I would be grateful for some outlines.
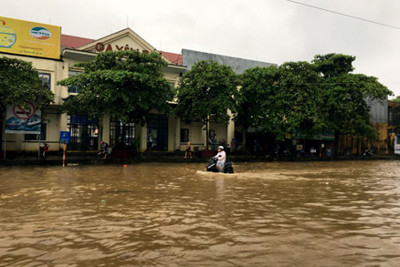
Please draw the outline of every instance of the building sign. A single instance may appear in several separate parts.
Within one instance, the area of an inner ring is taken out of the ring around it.
[[[5,132],[8,133],[35,134],[41,134],[41,112],[36,109],[33,103],[28,102],[21,105],[13,105],[8,107],[6,113],[6,123]]]
[[[99,42],[95,45],[95,50],[98,52],[117,51],[129,51],[127,50],[133,51],[135,50],[139,52],[141,51],[138,49],[134,49],[134,48],[129,46],[129,44],[118,46],[120,45],[114,44],[115,45],[110,44],[106,44]],[[145,54],[149,54],[151,52],[147,50],[142,50],[141,52]]]
[[[4,17],[0,17],[0,52],[38,57],[42,57],[56,59],[60,59],[61,35],[61,27],[57,26],[26,21],[8,18]]]

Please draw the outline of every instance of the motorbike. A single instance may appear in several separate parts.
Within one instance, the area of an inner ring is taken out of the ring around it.
[[[211,158],[207,166],[206,165],[206,170],[210,172],[220,172],[217,167],[217,163],[218,159],[214,157],[212,158]],[[222,171],[222,173],[234,173],[233,167],[233,163],[231,162],[225,162],[224,167]]]
[[[366,149],[362,155],[364,157],[370,157],[374,155],[375,153],[374,149]]]
[[[102,149],[103,150],[98,151],[98,157],[104,159],[108,159],[110,158],[113,151],[113,147],[106,147]]]
[[[48,148],[49,150],[49,145],[45,143],[44,142],[44,146],[42,147],[40,147],[40,158],[44,160],[45,159],[47,158]]]

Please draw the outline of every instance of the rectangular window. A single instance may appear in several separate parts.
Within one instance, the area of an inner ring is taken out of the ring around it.
[[[215,136],[216,136],[215,131],[216,130],[210,129],[209,132],[209,138],[212,140],[214,140]]]
[[[40,140],[46,140],[46,135],[47,137],[46,131],[47,133],[47,124],[43,123],[41,125],[41,129]],[[25,134],[24,138],[26,142],[27,141],[31,141],[38,140],[38,134]]]
[[[189,129],[181,129],[180,142],[187,142],[189,139]]]
[[[218,145],[217,146],[216,134],[214,129],[209,129],[209,144],[212,150],[216,150]]]
[[[39,73],[39,78],[41,79],[42,83],[42,85],[43,87],[49,89],[47,90],[51,90],[51,74],[47,73]]]
[[[124,123],[119,121],[113,120],[112,119],[110,126],[110,144],[115,144],[117,148],[121,149],[122,148],[132,148],[137,147],[137,146],[136,142],[140,141],[135,139],[135,124],[133,123]]]
[[[79,88],[76,86],[71,86],[73,87],[68,87],[68,92],[71,93],[79,93]],[[68,73],[69,77],[72,77],[77,75],[81,73],[82,72],[74,71],[69,71]]]

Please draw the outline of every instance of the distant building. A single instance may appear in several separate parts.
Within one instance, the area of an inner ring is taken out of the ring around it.
[[[258,67],[264,67],[277,66],[277,64],[270,63],[240,58],[228,56],[209,53],[197,51],[186,49],[182,49],[182,64],[187,67],[187,71],[191,69],[193,65],[200,61],[206,60],[210,60],[230,67],[237,74],[242,74],[248,69]]]
[[[389,99],[388,104],[388,148],[391,154],[394,150],[395,146],[395,140],[400,140],[395,138],[400,134],[400,103],[395,101],[390,101]]]
[[[374,150],[374,153],[385,154],[392,153],[389,146],[390,142],[390,136],[388,136],[388,100],[371,100],[367,99],[367,103],[370,109],[370,120],[374,129],[377,131],[378,135],[374,140],[363,138],[356,136],[342,135],[339,139],[339,154],[345,154],[346,152],[350,152],[356,155],[361,155],[365,150],[370,149]]]

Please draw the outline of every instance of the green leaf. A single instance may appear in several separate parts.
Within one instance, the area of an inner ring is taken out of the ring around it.
[[[80,64],[78,65],[84,69],[84,72],[75,76],[62,80],[58,84],[65,86],[77,86],[80,90],[78,95],[64,103],[63,107],[66,112],[74,114],[89,114],[93,117],[100,118],[104,115],[108,115],[116,119],[127,122],[132,121],[137,123],[144,124],[150,119],[150,111],[153,109],[163,112],[168,113],[170,109],[168,102],[173,99],[175,93],[164,76],[162,69],[167,64],[158,53],[145,54],[134,51],[126,51],[98,53],[94,61]]]

